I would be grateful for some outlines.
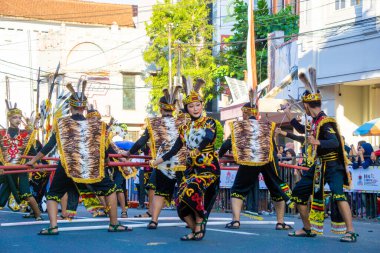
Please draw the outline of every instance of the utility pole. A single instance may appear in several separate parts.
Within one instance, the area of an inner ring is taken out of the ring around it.
[[[10,94],[9,81],[9,77],[7,76],[5,76],[6,92],[6,98],[9,103],[10,100]],[[6,120],[6,126],[9,127],[9,123],[8,120]],[[6,113],[5,118],[7,119],[7,110],[4,112]]]
[[[182,85],[181,80],[182,80],[181,77],[181,62],[182,52],[181,43],[180,41],[176,41],[178,45],[177,48],[178,54],[177,71],[177,76],[176,80],[178,82],[174,85]]]
[[[6,98],[9,102],[10,98],[10,94],[9,83],[9,77],[7,76],[5,76],[6,88]]]
[[[171,91],[172,87],[172,63],[171,46],[171,28],[172,24],[170,22],[168,25],[168,37],[169,35],[168,39],[169,55],[169,91]]]

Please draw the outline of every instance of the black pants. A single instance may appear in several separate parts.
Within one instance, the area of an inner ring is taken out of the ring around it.
[[[67,192],[76,191],[77,189],[73,180],[67,176],[60,162],[57,168],[47,196],[47,200],[54,200],[60,202],[63,195]],[[107,196],[111,194],[116,191],[116,186],[107,175],[103,180],[97,183],[90,184],[95,191],[96,194],[102,196]]]
[[[333,200],[337,201],[342,200],[347,200],[343,190],[343,186],[346,175],[346,172],[341,164],[337,161],[331,161],[327,162],[324,175],[325,179],[325,183],[328,183],[332,194]],[[300,181],[296,185],[293,190],[292,198],[295,203],[303,205],[307,205],[310,196],[313,192],[313,182],[315,170],[315,167],[311,167],[302,177]]]
[[[4,175],[2,180],[3,182],[0,189],[0,205],[1,207],[5,206],[6,203],[11,193],[13,193],[15,199],[18,204],[22,201],[20,200],[25,200],[30,197],[32,197],[32,194],[29,183],[28,173],[18,173],[20,174],[16,174]]]
[[[271,195],[272,200],[278,202],[284,200],[287,202],[290,200],[290,191],[288,185],[280,179],[277,173],[276,162],[271,162],[267,164],[262,166],[252,166],[240,165],[233,185],[231,189],[231,197],[232,197],[244,200],[248,194],[250,190],[254,184],[258,179],[259,173],[262,173],[265,183],[269,190]]]
[[[145,197],[146,195],[144,181],[144,174],[145,174],[144,170],[140,169],[138,174],[139,180],[139,184],[136,184],[137,189],[138,191],[138,195],[139,207],[142,208],[144,207]]]
[[[155,190],[156,188],[156,169],[154,169],[150,172],[145,172],[144,179],[145,188],[147,191],[150,190]]]
[[[178,171],[177,173],[176,171],[176,176],[173,180],[164,175],[160,170],[156,170],[155,177],[155,182],[156,186],[155,195],[164,197],[169,204],[174,194],[176,182],[179,187],[183,177],[183,172]]]
[[[124,192],[126,188],[126,181],[119,169],[116,167],[110,169],[112,172],[112,178],[113,182],[116,184],[116,192]]]

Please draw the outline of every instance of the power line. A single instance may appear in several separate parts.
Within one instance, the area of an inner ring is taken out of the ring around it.
[[[122,85],[116,85],[119,86],[123,86],[119,88],[95,87],[91,87],[91,90],[131,90],[146,89],[150,89],[153,87],[147,86],[141,86],[129,87],[125,87]],[[17,79],[15,80],[19,81],[17,83],[25,83],[29,84],[30,83],[26,81],[36,81],[37,83],[37,80],[30,78],[17,75],[12,73],[0,71],[0,73],[2,73],[6,75],[10,75],[8,77],[12,79],[14,78],[12,77],[16,77],[21,78],[26,80],[23,82],[21,80]],[[111,85],[113,84],[105,83],[103,84]]]
[[[107,82],[91,81],[92,84],[96,84],[103,85],[101,84],[113,86],[122,87],[122,89],[125,89],[123,83],[122,85],[118,84],[109,83]],[[5,63],[11,64],[28,69],[30,69],[37,72],[39,70],[34,68],[33,68],[15,63],[0,59],[0,61],[7,62]],[[0,73],[2,73],[18,77],[24,79],[34,81],[38,82],[37,81],[37,79],[21,76],[12,73],[4,72],[0,71]],[[68,78],[77,79],[77,77],[75,77],[64,75],[64,77]],[[41,70],[41,72],[48,73],[46,74],[51,74],[51,72]],[[142,88],[150,88],[148,87],[139,87]]]
[[[344,26],[348,26],[346,25],[340,25],[336,26],[327,28],[310,31],[303,33],[292,35],[287,35],[269,38],[261,39],[257,39],[256,42],[262,42],[267,41],[270,39],[274,39],[289,38],[303,36],[307,35],[307,34],[325,30],[331,30]],[[234,44],[242,44],[247,42],[245,41],[236,41],[235,42],[231,42],[209,43],[203,43],[202,46],[208,45],[211,46]],[[118,61],[108,64],[91,69],[88,71],[95,69],[101,68],[113,65],[121,62],[124,60],[119,59]],[[354,35],[342,38],[336,39],[334,41],[340,40],[344,40],[353,38],[363,36],[362,34],[358,34]],[[21,67],[28,68],[28,69],[31,67],[21,65],[19,64],[0,59],[0,61],[7,62],[7,63],[17,65]],[[201,44],[197,44],[183,43],[184,46],[201,46]],[[365,29],[364,31],[363,27],[359,27],[355,29],[361,30],[364,32],[372,30],[371,28],[369,29]],[[120,58],[125,58],[128,54],[132,52],[132,50],[125,55]],[[46,73],[51,74],[51,72],[41,70]],[[132,58],[130,59],[133,59],[141,56],[136,56]],[[33,69],[31,70],[37,71],[37,69],[30,68]],[[73,78],[75,77],[71,77],[67,76],[69,78]],[[344,31],[339,32],[342,33],[346,31]],[[353,31],[353,29],[350,30]],[[103,83],[106,84],[108,83]]]

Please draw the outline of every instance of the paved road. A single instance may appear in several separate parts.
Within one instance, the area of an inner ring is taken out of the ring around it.
[[[135,228],[133,232],[119,233],[109,233],[105,229],[86,231],[61,231],[59,236],[39,236],[35,234],[47,225],[18,226],[10,227],[0,227],[0,253],[25,252],[62,252],[66,253],[105,252],[126,252],[130,253],[137,252],[177,252],[186,253],[205,252],[209,253],[214,252],[220,253],[229,252],[257,252],[261,253],[270,252],[316,252],[320,253],[357,252],[363,253],[380,252],[380,222],[370,221],[355,221],[355,226],[360,236],[358,242],[354,244],[338,242],[340,237],[329,232],[315,238],[289,238],[286,231],[274,231],[274,225],[242,225],[240,230],[232,230],[224,229],[224,225],[208,226],[207,234],[203,241],[180,242],[179,237],[187,233],[187,229],[183,227],[160,227],[156,230],[148,230],[144,228]],[[5,209],[0,211],[0,223],[17,222],[26,221],[20,213],[13,213]],[[92,226],[107,225],[107,222],[96,222],[92,223],[80,223],[60,224],[60,228],[83,226]],[[177,213],[173,210],[163,210],[162,217],[175,217]],[[286,217],[287,221],[295,222],[297,228],[301,227],[301,221],[295,217]],[[211,217],[229,218],[231,214],[221,213],[212,213]],[[78,217],[92,217],[80,206]],[[128,212],[130,217],[143,211],[130,208]],[[275,216],[263,216],[265,221],[275,221]],[[139,221],[127,224],[142,224],[147,223]],[[329,222],[326,222],[326,231],[329,230]],[[250,221],[246,216],[241,220]]]

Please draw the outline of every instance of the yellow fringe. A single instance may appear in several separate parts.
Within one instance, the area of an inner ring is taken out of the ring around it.
[[[127,175],[125,173],[121,166],[117,166],[119,170],[122,174],[122,175],[127,181],[130,178],[132,178],[136,176],[138,171],[135,167],[133,167],[127,166],[131,168],[133,172],[131,174]],[[117,159],[113,158],[112,159],[113,161],[117,161]]]
[[[264,218],[260,216],[251,214],[243,213],[242,214],[242,215],[251,219],[256,220],[260,220],[258,221],[264,220]]]
[[[25,155],[27,155],[29,153],[30,149],[35,141],[36,131],[37,130],[33,130],[28,141],[28,143],[25,149],[24,154]],[[20,164],[21,165],[25,163],[25,159],[21,159]]]
[[[155,146],[155,142],[154,135],[151,123],[149,118],[147,118],[146,117],[145,122],[147,126],[148,131],[150,139],[150,146],[152,159],[156,159],[157,155],[157,151]]]

